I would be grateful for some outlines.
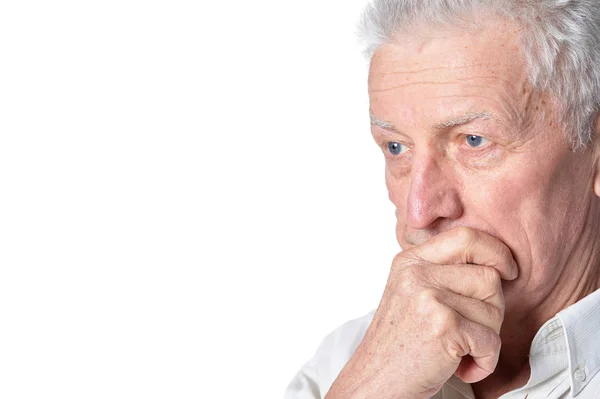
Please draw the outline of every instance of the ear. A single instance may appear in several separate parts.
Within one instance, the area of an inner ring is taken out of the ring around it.
[[[593,142],[592,144],[594,153],[594,173],[593,188],[596,195],[600,198],[600,111],[596,117],[595,124],[595,128]]]
[[[594,181],[594,191],[597,196],[600,197],[600,162],[596,162],[595,174]]]

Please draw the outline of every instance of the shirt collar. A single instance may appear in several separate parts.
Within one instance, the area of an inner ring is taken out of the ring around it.
[[[600,289],[557,313],[555,317],[549,320],[539,329],[532,342],[529,357],[531,373],[529,381],[522,389],[526,389],[543,382],[564,370],[568,369],[572,395],[574,398],[583,389],[600,369],[600,340],[597,335],[600,330]]]
[[[572,397],[576,397],[600,369],[600,339],[598,335],[600,331],[600,289],[562,310],[554,317],[542,325],[532,341],[529,354],[530,370],[530,378],[526,385],[507,394],[523,391],[553,379],[561,379],[560,373],[568,369],[570,381]],[[467,398],[474,398],[470,385],[463,382],[453,375],[448,382],[451,387],[459,391]]]
[[[559,312],[555,318],[560,321],[566,341],[568,364],[572,390],[572,396],[575,397],[592,379],[600,369],[600,340],[598,335],[600,331],[600,289],[599,289],[572,305]]]
[[[556,316],[543,324],[536,334],[531,344],[529,356],[530,370],[530,379],[522,389],[529,388],[545,381],[568,367],[568,351],[564,331],[561,320]]]

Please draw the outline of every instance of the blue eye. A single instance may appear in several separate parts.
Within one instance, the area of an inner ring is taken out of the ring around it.
[[[467,137],[466,135],[466,140],[469,146],[474,147],[479,147],[486,142],[488,140],[480,136],[474,135],[468,135]]]
[[[387,145],[388,149],[392,155],[398,155],[403,152],[403,145],[397,142],[390,142]]]

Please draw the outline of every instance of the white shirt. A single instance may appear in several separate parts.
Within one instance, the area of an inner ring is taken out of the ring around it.
[[[600,319],[600,289],[559,312],[556,316],[546,322],[537,332],[531,344],[529,355],[531,373],[530,378],[525,386],[502,395],[499,399],[556,399],[561,398],[600,399]],[[284,399],[322,399],[360,343],[373,317],[375,309],[364,316],[347,322],[325,337],[314,356],[299,371],[286,389]],[[475,399],[474,394],[470,386],[453,375],[432,399]]]

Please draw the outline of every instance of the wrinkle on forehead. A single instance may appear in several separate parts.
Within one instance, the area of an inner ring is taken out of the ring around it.
[[[474,76],[470,78],[458,79],[454,79],[454,81],[418,81],[399,85],[391,87],[383,88],[376,90],[375,88],[369,91],[373,93],[378,93],[392,91],[396,89],[413,86],[425,84],[435,84],[439,85],[450,84],[454,84],[457,82],[467,82],[472,80],[483,79],[487,79],[495,81],[503,80],[507,83],[512,84],[513,81],[507,78],[498,78],[494,76]],[[488,86],[486,85],[481,85],[471,84],[470,87],[478,87],[483,88]]]
[[[494,31],[489,25],[487,30],[474,34],[465,32],[461,34],[426,39],[426,43],[420,38],[405,38],[404,44],[392,43],[380,46],[374,53],[369,72],[369,93],[371,100],[376,102],[396,97],[401,101],[415,102],[420,93],[419,89],[425,85],[433,85],[438,86],[427,90],[437,99],[451,98],[487,102],[504,114],[504,119],[525,129],[531,122],[532,117],[542,112],[539,106],[537,111],[533,87],[528,80],[526,62],[519,47],[516,34],[512,33]]]

